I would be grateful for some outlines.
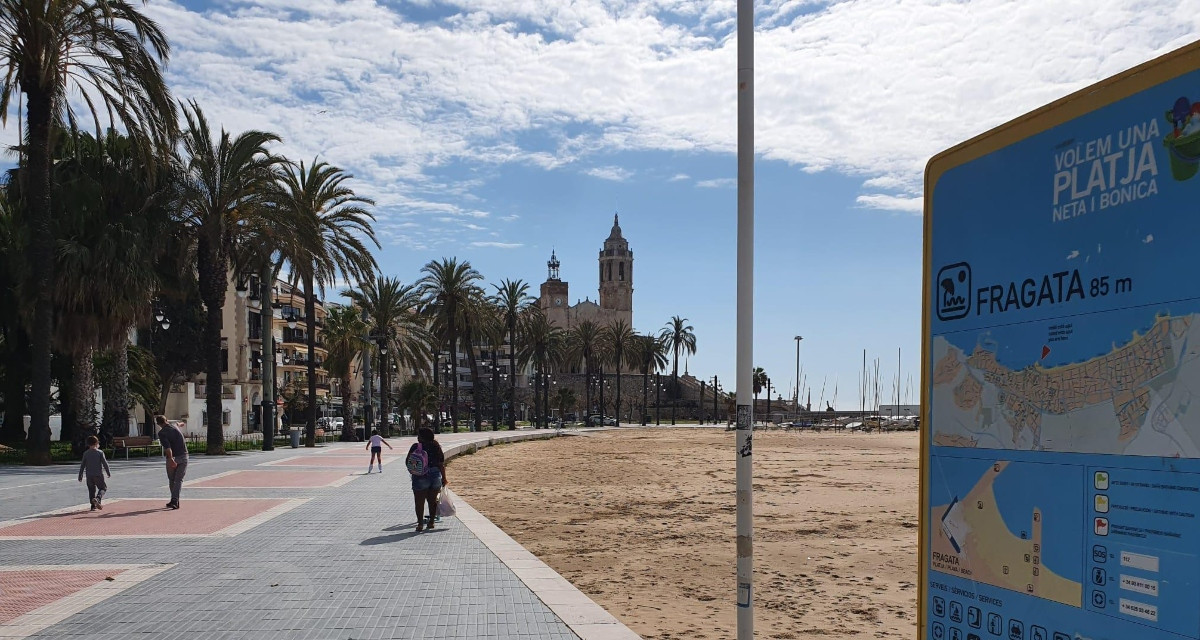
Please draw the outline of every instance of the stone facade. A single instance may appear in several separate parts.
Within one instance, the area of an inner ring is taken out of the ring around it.
[[[624,320],[632,329],[633,325],[633,253],[620,228],[618,216],[614,214],[614,223],[608,237],[599,252],[598,262],[599,274],[599,303],[586,298],[573,305],[569,304],[569,284],[558,277],[560,264],[554,251],[548,263],[548,278],[540,287],[539,305],[551,324],[566,330],[585,321],[590,321],[601,327],[617,320]]]

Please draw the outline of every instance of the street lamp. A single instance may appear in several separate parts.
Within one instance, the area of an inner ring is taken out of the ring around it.
[[[796,374],[795,383],[794,404],[798,420],[799,414],[800,373],[800,343],[803,339],[803,337],[798,335],[794,337],[796,344]]]
[[[156,328],[161,327],[162,331],[169,329],[171,322],[160,305],[160,301],[156,296],[152,301],[153,314],[155,321],[150,327],[147,337],[147,348],[153,356],[153,338]],[[144,407],[146,412],[145,435],[153,436],[153,420],[150,407]]]

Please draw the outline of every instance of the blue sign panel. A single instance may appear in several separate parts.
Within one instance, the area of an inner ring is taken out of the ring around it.
[[[922,635],[926,639],[1049,640],[1200,639],[1200,297],[1200,54],[1194,45],[1162,63],[1097,86],[1094,104],[1088,90],[981,139],[979,147],[954,149],[931,161],[927,189],[926,321],[922,493]]]

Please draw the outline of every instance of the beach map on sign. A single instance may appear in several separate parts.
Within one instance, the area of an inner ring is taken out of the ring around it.
[[[1191,389],[1200,388],[1200,359],[1185,357],[1189,343],[1196,344],[1200,325],[1192,314],[1181,317],[1162,316],[1152,319],[1144,331],[1134,333],[1128,341],[1089,359],[1057,366],[1043,366],[1037,353],[1020,369],[1005,365],[998,355],[1007,350],[993,330],[978,334],[972,349],[956,345],[941,337],[935,338],[933,347],[932,398],[935,415],[934,444],[941,446],[1200,458],[1200,421],[1180,421],[1191,401]],[[1023,344],[1041,344],[1037,338],[1057,331],[1055,323],[1048,327],[1043,324],[1004,329],[1009,334],[1022,330],[1036,334]]]
[[[968,459],[945,459],[937,462],[932,474],[933,505],[928,516],[932,524],[931,568],[935,571],[1077,607],[1081,606],[1082,586],[1078,572],[1084,508],[1068,494],[1048,494],[1035,486],[1050,477],[1067,488],[1080,484],[1079,475],[1068,467],[1031,463],[992,462]]]

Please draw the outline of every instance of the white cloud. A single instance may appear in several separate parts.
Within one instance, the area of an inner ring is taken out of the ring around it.
[[[683,173],[677,173],[667,181],[672,182],[682,181],[690,179],[690,175]]]
[[[521,248],[525,245],[521,243],[508,243],[492,241],[476,241],[469,244],[473,247],[488,248],[511,249]]]
[[[880,194],[865,194],[856,197],[856,203],[865,208],[898,211],[920,215],[923,210],[923,201],[921,197]]]
[[[614,181],[623,181],[627,180],[633,176],[633,172],[622,167],[610,166],[604,166],[600,167],[594,167],[585,171],[586,174],[602,179]]]
[[[736,187],[737,182],[735,178],[719,178],[717,179],[699,180],[695,183],[697,187],[706,188],[731,188]]]
[[[169,79],[179,98],[196,98],[213,121],[234,132],[258,127],[282,133],[289,158],[321,157],[356,174],[355,187],[378,200],[381,220],[444,215],[488,218],[477,192],[490,175],[445,179],[440,170],[453,165],[492,166],[519,164],[551,171],[569,167],[607,180],[628,180],[633,171],[596,162],[620,151],[734,152],[736,145],[734,0],[450,0],[416,3],[458,13],[444,20],[417,22],[400,15],[409,5],[364,0],[298,4],[289,0],[243,0],[218,4],[199,13],[167,0],[149,4],[146,11],[164,27],[174,47]],[[803,171],[836,171],[863,179],[863,207],[919,213],[923,166],[931,155],[1008,119],[1192,40],[1200,29],[1200,0],[1110,0],[1014,3],[1008,0],[764,0],[756,10],[756,145],[761,156],[794,164]],[[439,241],[435,229],[419,228],[404,237],[423,246]],[[700,180],[696,186],[728,187],[732,180]],[[537,145],[523,142],[528,132],[539,132]]]
[[[1148,244],[1153,242],[1155,237],[1151,234],[1149,234],[1143,239],[1143,243]]]
[[[1067,257],[1066,259],[1071,260],[1076,258],[1080,256],[1080,251],[1076,250],[1073,250]]]
[[[512,222],[518,220],[520,216],[516,214],[512,214],[510,215],[505,215],[499,219],[505,222]]]

